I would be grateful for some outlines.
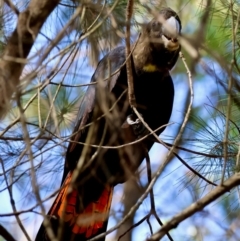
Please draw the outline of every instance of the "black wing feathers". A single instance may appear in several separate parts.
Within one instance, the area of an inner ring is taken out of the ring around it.
[[[104,82],[105,88],[107,87],[111,92],[114,87],[121,73],[125,71],[125,65],[124,67],[125,57],[125,47],[118,47],[113,50],[106,55],[99,63],[91,79],[91,83],[97,83],[89,86],[84,96],[80,106],[76,123],[73,134],[71,141],[75,141],[69,144],[66,157],[65,164],[65,168],[64,172],[63,179],[64,180],[69,170],[74,170],[75,166],[84,145],[77,145],[77,142],[85,142],[87,135],[87,129],[85,126],[89,124],[92,120],[93,112],[95,104],[96,98],[96,93],[97,85],[99,81]]]

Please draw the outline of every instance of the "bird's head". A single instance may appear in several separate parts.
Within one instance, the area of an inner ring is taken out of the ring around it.
[[[149,22],[146,29],[148,37],[149,40],[154,47],[154,48],[158,49],[163,47],[168,50],[170,51],[174,51],[180,48],[179,40],[178,38],[180,34],[181,30],[181,22],[177,14],[172,9],[168,8],[165,8],[160,11],[158,15],[154,17],[151,22]]]

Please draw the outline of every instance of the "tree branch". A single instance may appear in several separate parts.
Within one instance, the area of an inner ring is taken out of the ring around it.
[[[152,241],[160,240],[167,232],[168,232],[173,228],[177,227],[179,223],[191,216],[197,212],[202,210],[202,209],[225,193],[230,191],[230,190],[238,185],[240,185],[240,174],[238,173],[233,176],[224,182],[223,185],[217,187],[204,197],[191,205],[180,213],[176,215],[169,221],[161,227],[159,231],[153,235],[150,239],[147,240]]]
[[[25,59],[28,55],[43,24],[59,2],[59,0],[50,0],[52,1],[44,0],[40,1],[36,0],[32,0],[29,5],[25,11],[19,14],[17,25],[14,31],[8,41],[4,52],[2,57],[0,60],[0,73],[1,71],[0,80],[0,118],[3,118],[9,108],[10,100],[18,85],[20,76],[24,67],[27,62]]]
[[[0,235],[7,241],[15,241],[15,240],[9,232],[0,224]]]

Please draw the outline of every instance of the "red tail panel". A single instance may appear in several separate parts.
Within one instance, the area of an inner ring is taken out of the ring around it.
[[[70,185],[72,177],[72,173],[69,173],[63,185],[63,187],[49,212],[49,216],[56,216],[64,220],[68,224],[70,229],[72,233],[84,235],[86,238],[90,238],[98,233],[99,229],[103,228],[104,224],[107,220],[111,204],[113,191],[113,187],[109,186],[106,187],[97,201],[89,203],[87,207],[81,212],[77,214],[77,205],[79,205],[78,199],[78,195],[77,190],[71,190]]]

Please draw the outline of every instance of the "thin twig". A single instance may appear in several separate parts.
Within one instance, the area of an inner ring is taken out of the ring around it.
[[[39,187],[37,182],[37,178],[34,166],[34,161],[31,143],[31,141],[29,137],[29,135],[26,124],[26,117],[24,114],[24,110],[21,103],[20,95],[18,95],[17,101],[18,109],[19,107],[20,117],[21,123],[26,145],[26,152],[28,152],[29,156],[30,163],[31,183],[37,202],[40,207],[42,215],[44,216],[46,213],[45,208],[43,205],[40,194]],[[47,233],[51,241],[57,241],[49,220],[45,218],[43,223],[45,227]]]
[[[120,239],[124,236],[130,231],[134,228],[138,226],[147,219],[150,215],[149,213],[148,215],[147,215],[140,220],[136,223],[133,225],[122,234],[119,236],[118,241],[120,241]]]
[[[163,224],[161,220],[158,216],[156,211],[155,204],[153,189],[151,189],[149,193],[150,195],[151,212],[154,216],[158,222],[161,227]],[[150,159],[147,149],[145,151],[146,164],[147,168],[147,175],[149,184],[150,184],[152,177],[151,166]],[[168,231],[166,234],[168,237],[170,241],[174,241],[170,234],[169,233]]]
[[[1,236],[7,241],[16,241],[10,233],[0,224],[0,236]]]
[[[15,202],[12,191],[12,186],[9,186],[7,176],[5,171],[5,167],[2,159],[0,159],[0,161],[4,175],[5,183],[6,181],[7,188],[9,195],[11,205],[14,213],[17,213],[18,212],[16,207]],[[15,217],[20,228],[24,234],[27,240],[30,241],[31,241],[31,239],[28,234],[18,215],[15,215]]]
[[[9,7],[10,8],[11,8],[14,13],[18,16],[20,12],[19,11],[17,7],[15,6],[11,0],[4,0],[4,1]]]

